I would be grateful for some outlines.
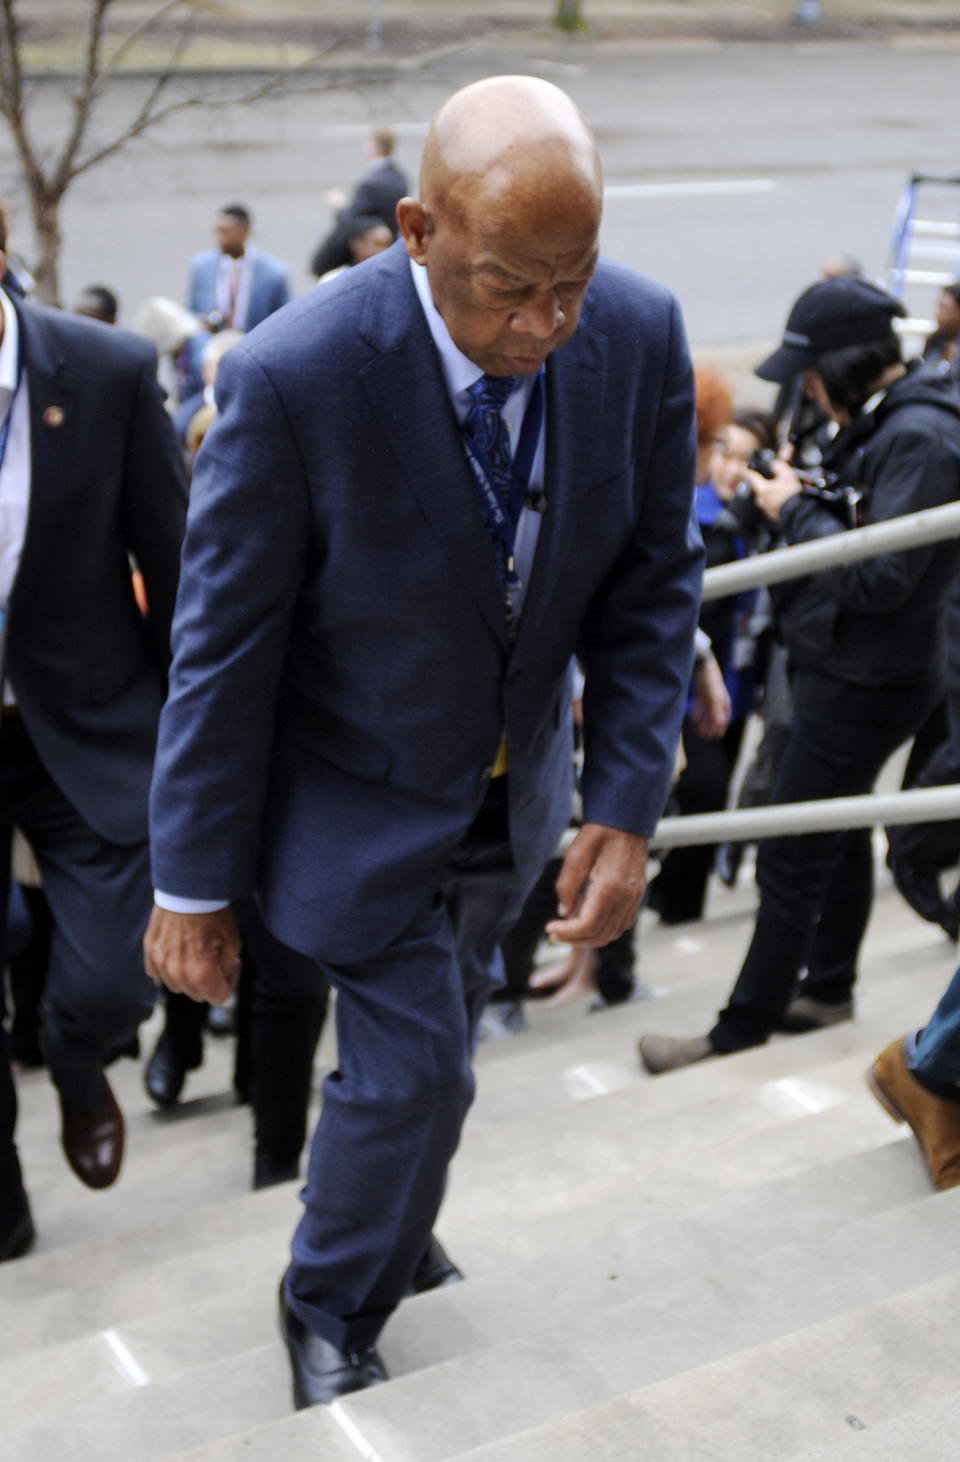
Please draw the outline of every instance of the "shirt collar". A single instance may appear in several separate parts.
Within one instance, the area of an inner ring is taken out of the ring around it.
[[[440,355],[444,378],[451,397],[455,400],[461,392],[466,392],[483,374],[483,370],[462,353],[452,340],[446,325],[433,300],[426,267],[410,259],[411,273],[427,322],[432,337]]]
[[[14,393],[18,384],[19,340],[19,320],[15,309],[5,291],[0,288],[0,309],[3,319],[3,338],[0,344],[0,387]]]
[[[220,257],[221,267],[227,267],[238,270],[249,264],[253,264],[256,251],[254,244],[248,244],[243,253],[238,258],[222,252]]]

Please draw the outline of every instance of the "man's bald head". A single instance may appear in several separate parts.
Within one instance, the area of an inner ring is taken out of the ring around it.
[[[585,289],[595,266],[602,199],[602,176],[595,141],[572,100],[556,87],[536,78],[507,76],[486,79],[461,89],[444,103],[433,122],[424,150],[418,200],[404,199],[398,207],[398,219],[410,256],[427,268],[435,302],[459,348],[485,370],[501,375],[532,371],[575,330]]]
[[[481,192],[487,205],[495,201],[503,207],[512,196],[532,188],[542,195],[572,188],[599,212],[602,200],[601,168],[595,142],[574,102],[556,86],[534,77],[504,76],[484,79],[459,90],[438,110],[424,148],[420,182],[421,200],[434,210],[469,208]]]

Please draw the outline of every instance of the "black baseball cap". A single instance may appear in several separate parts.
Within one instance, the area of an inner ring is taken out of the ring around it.
[[[884,340],[893,334],[892,319],[908,313],[902,303],[882,289],[856,276],[844,276],[816,283],[801,294],[792,307],[786,325],[781,346],[754,370],[761,379],[784,383],[829,352],[850,346]]]

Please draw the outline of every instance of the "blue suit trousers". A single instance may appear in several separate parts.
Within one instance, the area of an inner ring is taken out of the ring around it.
[[[471,1060],[477,1024],[493,986],[503,981],[498,941],[516,920],[531,882],[521,877],[511,859],[506,818],[506,777],[497,779],[437,888],[425,891],[423,910],[396,941],[359,966],[323,965],[322,973],[337,990],[338,1069],[325,1082],[321,1118],[312,1143],[302,1220],[294,1236],[287,1288],[290,1306],[309,1328],[347,1351],[371,1344],[405,1293],[426,1245],[443,1196],[447,1173],[474,1090]],[[291,976],[315,983],[322,967],[289,950]]]

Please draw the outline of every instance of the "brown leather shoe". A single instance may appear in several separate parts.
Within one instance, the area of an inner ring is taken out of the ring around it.
[[[944,1190],[960,1184],[960,1104],[936,1095],[925,1088],[907,1066],[903,1051],[903,1039],[898,1039],[890,1044],[877,1058],[867,1074],[868,1085],[879,1102],[897,1122],[909,1124],[918,1142],[933,1183],[939,1189]]]
[[[119,1175],[124,1149],[124,1122],[123,1115],[105,1078],[106,1098],[92,1114],[67,1107],[61,1094],[62,1129],[61,1134],[62,1146],[69,1164],[76,1175],[87,1187],[100,1190],[111,1185]]]
[[[653,1035],[646,1035],[640,1039],[638,1048],[641,1061],[648,1072],[655,1075],[682,1068],[719,1054],[706,1036],[688,1038]]]

